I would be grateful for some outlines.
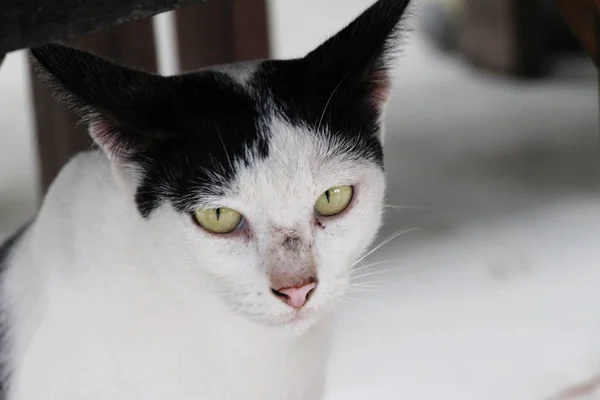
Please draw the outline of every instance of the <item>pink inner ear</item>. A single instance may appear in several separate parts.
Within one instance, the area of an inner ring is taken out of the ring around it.
[[[129,154],[126,143],[123,143],[118,127],[109,121],[105,120],[90,122],[90,129],[89,127],[90,134],[95,142],[111,157],[115,156],[120,157],[126,156]]]
[[[390,97],[391,93],[391,80],[388,71],[380,70],[373,73],[370,80],[371,84],[371,91],[369,96],[369,100],[374,107],[378,109],[382,108],[386,104]]]

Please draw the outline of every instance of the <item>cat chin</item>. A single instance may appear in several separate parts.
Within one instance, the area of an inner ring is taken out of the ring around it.
[[[280,321],[272,321],[269,326],[272,330],[273,329],[277,330],[281,332],[285,335],[295,336],[299,336],[307,332],[321,321],[324,317],[308,316],[306,317],[302,316],[298,316],[298,317]]]
[[[328,314],[312,309],[304,309],[298,312],[294,311],[280,315],[267,315],[259,316],[246,314],[242,316],[255,323],[271,329],[278,330],[287,334],[296,335],[301,335],[307,331],[322,320],[326,318]]]

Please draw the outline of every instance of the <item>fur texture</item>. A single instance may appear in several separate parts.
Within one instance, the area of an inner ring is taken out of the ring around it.
[[[4,321],[3,366],[10,400],[181,399],[314,400],[322,397],[331,333],[331,310],[345,293],[352,266],[374,238],[380,223],[385,184],[382,167],[382,114],[387,100],[393,47],[408,0],[380,0],[346,28],[302,59],[260,61],[199,71],[173,77],[163,77],[125,68],[84,52],[59,45],[48,45],[31,50],[46,81],[90,123],[90,133],[102,151],[80,154],[68,163],[52,186],[35,221],[6,258],[1,291]],[[243,223],[231,234],[216,235],[201,228],[191,220],[195,209],[226,206],[243,214]],[[318,284],[305,306],[297,311],[272,294],[273,281],[298,282],[309,274]],[[349,208],[335,217],[321,217],[314,212],[315,200],[330,187],[351,184],[355,192]]]

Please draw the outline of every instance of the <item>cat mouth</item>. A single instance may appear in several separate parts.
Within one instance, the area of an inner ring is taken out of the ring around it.
[[[277,315],[270,315],[266,314],[260,315],[247,315],[253,320],[258,323],[273,327],[299,327],[311,325],[317,321],[319,313],[316,310],[306,309],[296,310]]]

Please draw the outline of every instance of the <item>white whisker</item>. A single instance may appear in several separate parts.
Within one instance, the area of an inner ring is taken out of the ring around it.
[[[357,302],[367,305],[372,305],[375,303],[367,301],[366,300],[361,298],[348,296],[346,294],[345,299],[346,299]]]
[[[376,285],[378,286],[385,283],[384,281],[378,280],[380,281],[375,281],[359,282],[351,283],[350,287],[351,286],[355,286],[368,285]]]
[[[412,231],[421,230],[420,228],[408,228],[410,229],[401,230],[391,235],[387,238],[385,239],[376,246],[371,250],[364,255],[358,260],[352,265],[355,265],[361,262],[362,261],[367,257],[384,246],[391,241],[401,235]]]
[[[390,208],[398,210],[406,209],[409,210],[427,210],[431,209],[429,207],[413,206],[402,206],[398,205],[384,204],[384,208]]]
[[[348,291],[350,293],[371,293],[375,291],[375,289],[380,289],[378,288],[349,288]]]
[[[317,132],[319,132],[321,128],[322,122],[323,120],[330,103],[334,96],[337,91],[348,76],[350,72],[347,72],[343,77],[333,91],[329,97],[325,105],[317,125]]]
[[[371,276],[378,275],[390,272],[395,271],[395,269],[385,269],[387,270],[382,270],[369,272],[361,274],[356,276],[352,276],[350,279],[351,281],[366,277]]]
[[[383,260],[385,261],[381,261],[362,266],[358,268],[353,268],[355,269],[350,270],[350,273],[354,273],[365,269],[375,267],[375,266],[391,262],[395,261],[397,260]]]
[[[349,285],[349,290],[358,289],[381,289],[384,287],[380,285],[370,284],[354,284],[350,286]]]

